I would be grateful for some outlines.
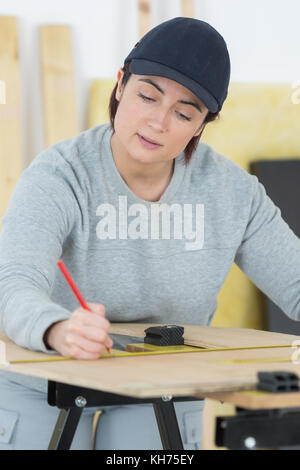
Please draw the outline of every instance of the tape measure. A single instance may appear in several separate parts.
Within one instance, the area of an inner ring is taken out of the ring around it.
[[[126,344],[126,350],[112,349],[110,354],[102,354],[98,357],[101,359],[142,356],[147,356],[168,354],[189,353],[202,353],[222,351],[232,351],[258,349],[280,348],[287,347],[291,347],[291,345],[247,346],[249,347],[225,347],[205,348],[185,345],[183,336],[184,328],[177,325],[166,325],[162,326],[150,327],[145,330],[146,335],[143,342],[135,343],[130,343]],[[13,364],[62,361],[77,360],[72,357],[58,356],[50,356],[38,359],[30,359],[12,360],[6,365]],[[223,362],[248,361],[247,360],[215,361],[213,362]],[[126,337],[130,342],[130,338],[138,339],[137,338],[124,335],[116,335]],[[251,360],[255,362],[256,359]]]
[[[220,360],[211,361],[211,362],[223,364],[244,364],[259,363],[280,362],[293,362],[291,356],[283,356],[279,357],[256,358],[240,359]]]

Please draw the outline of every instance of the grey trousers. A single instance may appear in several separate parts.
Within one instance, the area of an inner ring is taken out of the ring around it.
[[[0,373],[0,450],[47,450],[59,412],[57,408],[48,405],[46,393],[15,382]],[[152,404],[145,404],[141,405],[132,405],[103,407],[96,428],[94,442],[94,448],[98,450],[162,450],[162,445]],[[204,401],[192,401],[190,402],[174,402],[175,409],[183,443],[185,450],[201,450],[202,432],[202,414]],[[94,415],[101,408],[85,408],[82,413],[72,444],[71,449],[82,450],[91,450],[92,436],[92,427]]]

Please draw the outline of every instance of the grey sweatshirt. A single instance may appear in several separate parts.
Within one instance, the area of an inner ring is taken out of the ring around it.
[[[55,263],[62,259],[86,301],[104,304],[109,322],[142,322],[208,325],[217,309],[217,296],[234,261],[251,280],[291,318],[298,320],[300,316],[300,240],[289,227],[257,178],[226,157],[219,154],[206,144],[199,143],[189,166],[185,166],[183,153],[176,157],[172,179],[158,202],[151,202],[140,199],[129,188],[117,170],[110,145],[112,131],[109,123],[88,129],[73,138],[61,141],[41,152],[23,172],[16,186],[3,219],[0,239],[0,329],[17,344],[30,349],[48,352],[42,338],[46,330],[54,322],[67,319],[80,304]]]

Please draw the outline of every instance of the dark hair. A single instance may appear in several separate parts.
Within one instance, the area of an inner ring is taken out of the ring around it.
[[[114,125],[114,121],[116,113],[118,108],[119,102],[116,98],[115,95],[117,88],[118,84],[117,82],[111,94],[109,104],[109,112],[111,128],[115,133]],[[194,137],[189,141],[184,150],[185,160],[186,165],[188,165],[191,159],[192,155],[196,148],[200,139],[205,126],[204,127],[199,135],[199,136]],[[122,69],[124,73],[122,80],[122,85],[125,87],[131,75],[129,68],[130,61],[129,63],[128,61]],[[211,122],[219,118],[219,110],[215,113],[208,112],[204,122],[205,123]]]

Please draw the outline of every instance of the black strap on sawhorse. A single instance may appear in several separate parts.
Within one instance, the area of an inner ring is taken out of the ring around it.
[[[200,399],[193,397],[178,397],[164,396],[160,398],[139,399],[80,387],[63,384],[58,382],[48,381],[48,401],[49,405],[58,407],[61,410],[54,429],[49,445],[48,450],[69,450],[84,407],[97,407],[134,404],[140,404],[151,403],[153,406],[164,451],[165,450],[184,450],[173,401],[195,401]]]

